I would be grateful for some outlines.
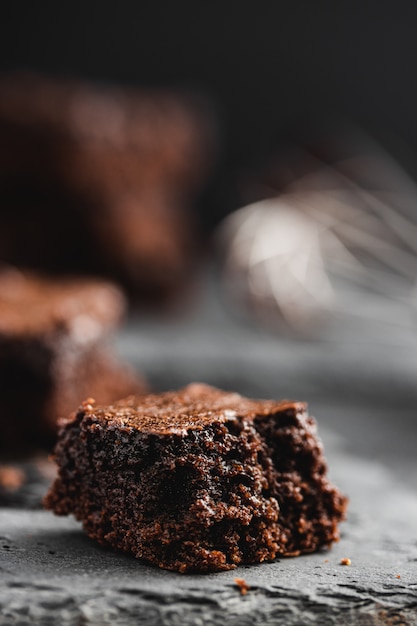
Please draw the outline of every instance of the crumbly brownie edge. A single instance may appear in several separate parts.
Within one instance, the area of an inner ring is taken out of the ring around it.
[[[338,524],[345,519],[348,500],[328,479],[328,470],[321,441],[317,434],[317,425],[315,419],[309,415],[306,405],[300,403],[289,407],[278,415],[276,420],[272,416],[258,415],[255,419],[255,427],[266,445],[266,457],[263,461],[272,496],[276,498],[280,507],[279,525],[282,542],[278,553],[285,556],[296,556],[303,553],[314,552],[339,540],[339,531]]]

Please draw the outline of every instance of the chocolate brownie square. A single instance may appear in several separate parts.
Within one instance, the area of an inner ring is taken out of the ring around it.
[[[74,80],[54,79],[32,74],[13,74],[0,79],[0,260],[45,271],[86,272],[110,277],[122,283],[136,298],[164,300],[183,287],[184,278],[189,275],[196,248],[196,228],[192,207],[207,178],[212,158],[212,127],[207,107],[196,97],[167,90],[107,86]]]
[[[94,279],[53,279],[9,268],[0,271],[0,422],[2,434],[0,441],[0,452],[22,450],[35,444],[49,444],[55,437],[57,419],[68,415],[83,398],[92,393],[103,402],[110,402],[129,393],[141,393],[145,388],[144,382],[128,364],[120,362],[111,349],[110,340],[112,332],[119,322],[125,308],[125,303],[120,290],[110,283]]]
[[[196,382],[179,391],[128,398],[109,406],[85,402],[76,414],[62,426],[55,454],[59,474],[45,499],[45,506],[59,515],[73,514],[83,525],[88,535],[102,544],[128,552],[160,567],[181,572],[205,572],[231,569],[242,563],[269,561],[280,555],[297,555],[317,550],[338,540],[338,524],[344,517],[348,500],[329,482],[322,446],[317,437],[315,421],[309,416],[305,403],[249,400],[235,393],[228,393]]]

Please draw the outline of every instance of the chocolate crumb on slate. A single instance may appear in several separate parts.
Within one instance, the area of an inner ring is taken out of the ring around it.
[[[23,484],[25,480],[25,476],[23,472],[20,468],[10,465],[0,465],[0,494],[3,490],[7,493],[16,493]]]
[[[250,587],[245,580],[246,579],[240,578],[235,578],[234,581],[235,583],[238,587],[241,595],[247,595],[248,591],[250,590]]]

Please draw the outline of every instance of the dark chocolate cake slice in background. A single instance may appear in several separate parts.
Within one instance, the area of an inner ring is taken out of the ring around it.
[[[129,364],[123,362],[114,354],[110,338],[120,322],[125,309],[125,301],[119,289],[109,282],[94,279],[80,278],[54,279],[10,268],[0,270],[0,425],[1,429],[0,450],[2,454],[16,454],[37,445],[49,445],[55,438],[58,418],[66,416],[90,393],[105,404],[130,393],[141,393],[145,388],[144,381]]]
[[[197,250],[194,204],[207,181],[213,157],[215,139],[213,116],[202,98],[168,89],[146,89],[101,85],[79,80],[53,79],[41,75],[17,73],[0,77],[0,261],[50,272],[85,273],[109,277],[121,283],[138,299],[160,301],[168,299],[183,287],[193,265],[192,260]]]
[[[348,500],[328,481],[326,464],[314,421],[308,414],[305,403],[249,400],[235,393],[224,392],[206,385],[195,383],[177,392],[128,398],[107,407],[86,401],[75,415],[62,425],[55,454],[59,474],[45,500],[45,506],[59,515],[72,514],[81,521],[88,535],[102,544],[123,550],[163,568],[185,572],[205,572],[231,569],[242,563],[256,563],[271,560],[280,555],[296,555],[317,550],[338,540],[338,524],[344,517]]]

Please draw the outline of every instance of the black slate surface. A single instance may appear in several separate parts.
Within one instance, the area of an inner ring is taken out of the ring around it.
[[[226,315],[211,292],[197,310],[173,321],[133,319],[120,336],[119,349],[147,374],[155,388],[170,388],[198,379],[255,396],[291,397],[308,400],[324,441],[331,477],[350,498],[348,521],[343,524],[341,541],[329,551],[205,576],[182,575],[155,569],[130,557],[100,548],[86,537],[79,524],[69,518],[59,518],[46,511],[4,507],[0,509],[0,624],[69,624],[73,626],[123,624],[198,624],[283,624],[287,626],[317,624],[417,624],[417,477],[416,440],[417,424],[415,412],[417,349],[415,337],[408,329],[357,326],[329,329],[326,337],[314,343],[275,338],[248,325],[237,323]],[[251,589],[242,596],[234,578],[244,578]],[[350,566],[340,564],[343,558],[350,558]]]
[[[47,512],[4,509],[0,512],[0,608],[0,624],[125,624],[129,623],[164,624],[272,624],[276,623],[295,624],[417,624],[417,542],[416,538],[417,494],[377,463],[341,452],[335,440],[327,444],[333,477],[351,498],[349,520],[343,525],[341,541],[329,551],[257,566],[241,567],[234,571],[202,576],[185,576],[152,568],[127,556],[100,548],[85,536],[78,523],[68,518],[56,518]],[[250,587],[246,596],[241,596],[234,577],[244,578]],[[343,558],[351,559],[351,566],[340,565]]]

